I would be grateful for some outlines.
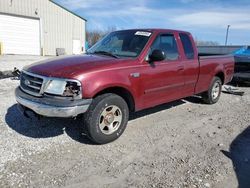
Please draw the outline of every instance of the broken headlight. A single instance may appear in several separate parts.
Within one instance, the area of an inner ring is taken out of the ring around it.
[[[63,96],[70,97],[74,97],[81,98],[81,84],[77,82],[73,81],[67,81],[64,92],[63,91]]]

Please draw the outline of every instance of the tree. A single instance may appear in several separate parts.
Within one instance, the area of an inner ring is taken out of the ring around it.
[[[195,42],[197,46],[219,46],[219,43],[216,41],[208,41],[198,40],[197,36],[196,38],[195,36]]]
[[[217,46],[220,44],[218,42],[214,41],[196,41],[197,46]]]
[[[89,47],[94,45],[96,42],[100,40],[100,39],[103,35],[101,31],[97,31],[98,30],[94,31],[88,31],[86,32],[86,36]]]
[[[111,32],[115,31],[118,29],[114,26],[110,26],[105,30],[97,30],[87,31],[86,33],[86,37],[89,47],[93,46],[93,45],[107,34]]]

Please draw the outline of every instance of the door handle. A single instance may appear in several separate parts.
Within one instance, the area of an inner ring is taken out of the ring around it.
[[[183,71],[184,70],[184,66],[178,66],[177,71]]]
[[[140,73],[136,72],[135,73],[131,73],[130,76],[136,78],[140,77]]]

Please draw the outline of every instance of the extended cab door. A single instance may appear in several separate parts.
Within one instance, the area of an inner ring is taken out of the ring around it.
[[[194,94],[196,85],[199,75],[199,68],[198,55],[197,51],[195,47],[195,44],[191,35],[192,34],[186,33],[179,33],[179,37],[182,45],[182,53],[184,69],[184,80],[185,84],[183,90],[183,97],[190,96]]]
[[[183,63],[180,59],[179,50],[180,52],[179,46],[176,39],[177,36],[173,33],[160,33],[156,38],[149,50],[149,55],[154,49],[159,49],[165,52],[166,56],[166,59],[162,61],[149,62],[145,60],[142,73],[142,86],[144,91],[143,102],[145,107],[149,107],[171,101],[178,99],[182,97],[182,90],[184,86],[184,81],[183,77],[184,69]]]

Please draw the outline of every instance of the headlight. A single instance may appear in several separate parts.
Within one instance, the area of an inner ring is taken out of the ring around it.
[[[62,80],[51,80],[51,82],[50,80],[46,89],[45,88],[45,93],[53,94],[58,95],[62,95],[64,93],[65,87],[67,83],[66,81]]]
[[[50,94],[63,96],[68,97],[81,98],[81,84],[79,81],[73,80],[50,80],[48,83],[47,87],[46,87],[44,92]]]

